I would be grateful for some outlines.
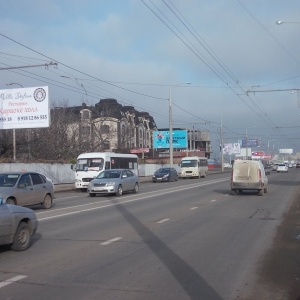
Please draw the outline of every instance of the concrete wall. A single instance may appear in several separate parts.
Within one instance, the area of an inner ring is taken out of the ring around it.
[[[74,172],[71,168],[71,164],[52,164],[34,163],[30,164],[18,163],[0,163],[0,172],[21,171],[29,171],[38,172],[43,174],[53,180],[54,184],[67,183],[74,183],[75,177]],[[168,164],[139,164],[139,176],[152,176],[155,171],[162,167],[168,167]],[[178,165],[172,166],[179,171]]]

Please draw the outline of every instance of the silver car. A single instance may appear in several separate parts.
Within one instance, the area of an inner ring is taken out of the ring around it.
[[[132,172],[131,170],[127,169],[109,169],[111,170],[106,170],[99,173],[97,177],[96,177],[90,182],[88,186],[87,191],[92,198],[98,194],[115,194],[119,196],[123,194],[123,192],[130,191],[137,193],[139,189],[139,177]]]
[[[2,199],[0,202],[0,245],[11,245],[11,249],[17,251],[21,251],[25,250],[30,246],[31,242],[31,238],[35,233],[38,226],[38,222],[35,215],[34,211],[28,208],[12,205],[4,204]]]
[[[51,207],[54,196],[54,191],[53,184],[40,174],[35,172],[7,172],[3,173],[0,173],[0,199],[3,199],[3,203],[17,205],[21,206],[25,206],[37,204],[41,204],[43,208],[47,209]]]

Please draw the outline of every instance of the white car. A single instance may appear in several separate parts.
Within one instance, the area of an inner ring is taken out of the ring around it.
[[[285,164],[278,164],[277,171],[278,172],[288,172],[288,166]]]

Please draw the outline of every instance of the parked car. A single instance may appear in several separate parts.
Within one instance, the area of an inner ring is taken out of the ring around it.
[[[3,173],[0,173],[0,197],[4,203],[22,206],[27,206],[37,204],[41,204],[43,208],[47,209],[51,207],[54,196],[54,191],[53,184],[49,181],[44,178],[41,174],[34,172],[7,172]]]
[[[158,182],[166,181],[170,182],[171,181],[177,181],[178,179],[178,174],[175,168],[159,168],[154,174],[151,181],[156,182],[160,181]]]
[[[296,168],[300,168],[300,163],[296,163]]]
[[[232,174],[231,179],[231,190],[234,195],[238,192],[242,192],[244,190],[256,190],[261,197],[263,194],[268,192],[268,180],[267,176],[271,172],[266,172],[263,165],[261,161],[249,160],[236,160],[233,166]]]
[[[2,199],[0,199],[0,245],[11,245],[11,249],[17,251],[21,251],[25,250],[30,246],[31,242],[31,238],[35,233],[38,226],[38,222],[34,211],[28,208],[18,206],[14,205],[4,204]]]
[[[115,194],[119,196],[123,194],[123,192],[131,191],[136,194],[139,190],[139,177],[130,170],[128,169],[111,169],[109,170],[105,170],[101,172],[92,180],[90,182],[87,188],[87,191],[91,197],[95,197],[97,193],[98,194]]]
[[[286,172],[287,174],[288,170],[288,166],[285,164],[278,164],[277,171],[278,172]]]

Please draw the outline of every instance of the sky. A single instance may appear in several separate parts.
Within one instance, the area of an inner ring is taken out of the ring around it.
[[[293,149],[293,153],[300,152],[300,47],[299,39],[300,29],[300,1],[268,0],[124,0],[0,0],[0,89],[24,87],[48,86],[51,106],[78,106],[83,102],[93,106],[103,98],[114,98],[124,105],[132,105],[139,111],[150,112],[159,128],[169,127],[169,100],[171,96],[173,128],[192,128],[210,132],[213,150],[212,157],[218,158],[221,136],[224,143],[235,143],[244,138],[259,140],[259,147],[251,150],[275,153],[280,149]],[[275,23],[280,20],[284,22],[280,26]],[[48,65],[52,62],[58,65]]]

